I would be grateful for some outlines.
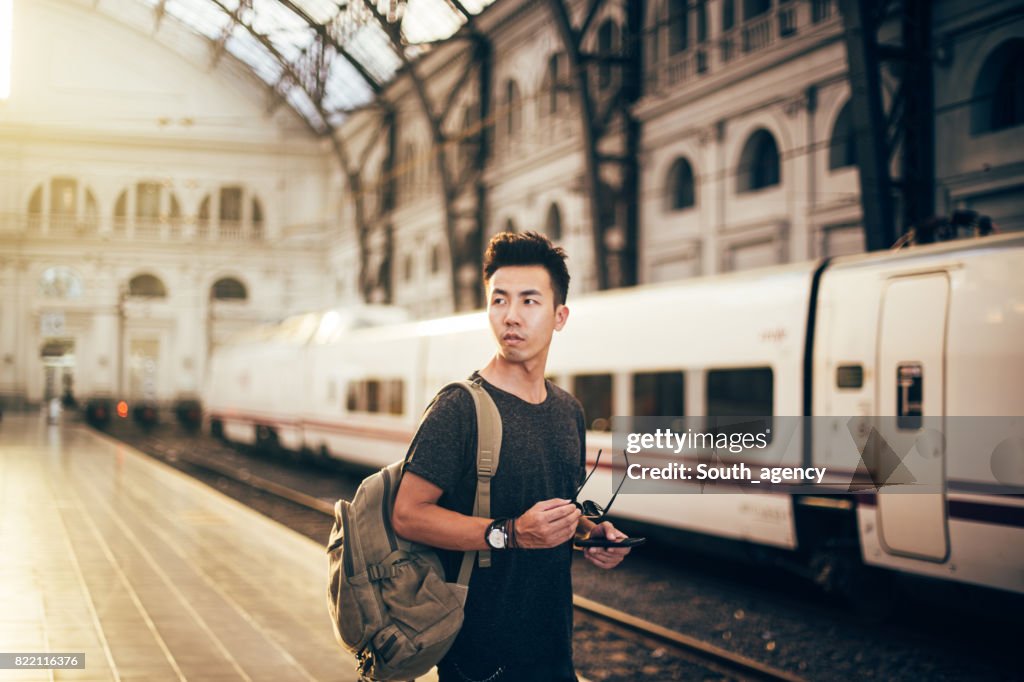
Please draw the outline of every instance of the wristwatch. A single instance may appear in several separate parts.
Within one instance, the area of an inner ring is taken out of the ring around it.
[[[508,535],[505,525],[506,519],[495,519],[488,527],[485,534],[485,539],[488,546],[493,549],[498,550],[505,549],[508,545]]]

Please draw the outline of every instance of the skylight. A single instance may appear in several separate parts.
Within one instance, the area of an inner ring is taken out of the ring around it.
[[[435,0],[137,0],[157,12],[175,19],[211,41],[215,50],[225,51],[248,66],[258,77],[301,114],[315,131],[324,135],[355,109],[370,103],[378,90],[391,81],[403,64],[401,49],[409,60],[423,52],[423,45],[448,39],[468,21],[457,6],[474,16],[495,0],[463,0],[459,3]],[[387,33],[397,26],[403,43],[397,47]],[[12,0],[0,0],[0,9],[10,7]],[[4,84],[2,70],[4,62],[0,60],[0,88]],[[0,31],[0,48],[4,48],[3,35]]]

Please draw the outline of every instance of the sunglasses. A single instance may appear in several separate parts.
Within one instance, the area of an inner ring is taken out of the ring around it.
[[[607,516],[625,480],[626,476],[621,479],[612,496],[604,507],[592,500],[578,501],[578,496],[597,470],[603,450],[599,450],[594,466],[577,489],[572,501],[575,506],[580,510],[582,516],[596,524],[601,523]],[[625,459],[627,470],[629,466],[628,456],[624,449],[623,454]]]

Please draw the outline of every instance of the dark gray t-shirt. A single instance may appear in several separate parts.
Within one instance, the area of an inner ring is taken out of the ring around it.
[[[473,569],[463,627],[447,659],[456,663],[466,675],[487,677],[499,666],[571,661],[572,612],[571,545],[567,543],[555,548],[540,550],[505,550],[492,552],[492,567]],[[547,397],[541,404],[532,404],[483,381],[502,417],[502,442],[499,467],[491,482],[491,518],[518,517],[539,501],[553,498],[572,499],[585,467],[585,424],[581,405],[571,394],[546,381]],[[441,392],[429,408],[409,449],[405,468],[443,489],[440,506],[471,516],[476,486],[476,417],[472,397],[464,390],[453,387]],[[440,551],[450,581],[456,580],[462,552]]]

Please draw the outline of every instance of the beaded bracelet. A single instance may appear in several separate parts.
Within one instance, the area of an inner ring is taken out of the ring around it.
[[[508,540],[508,544],[509,548],[515,549],[519,547],[516,536],[515,523],[517,517],[511,517],[506,522],[506,533]]]

